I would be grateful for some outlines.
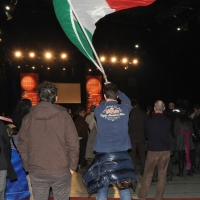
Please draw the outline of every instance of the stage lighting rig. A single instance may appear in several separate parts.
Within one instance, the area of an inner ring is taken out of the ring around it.
[[[7,17],[7,20],[11,20],[13,16],[13,12],[15,8],[16,4],[17,6],[18,0],[10,0],[10,3],[6,5],[5,6],[5,13]]]

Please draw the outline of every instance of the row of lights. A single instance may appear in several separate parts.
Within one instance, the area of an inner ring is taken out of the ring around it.
[[[138,59],[133,59],[131,63],[127,58],[122,58],[121,61],[121,63],[128,64],[126,63],[133,64],[138,64]],[[118,57],[111,57],[110,60],[112,63],[116,63],[117,61],[119,63],[118,59],[116,58]],[[100,56],[100,61],[103,62],[107,62],[109,61],[105,59],[107,58],[103,56],[101,58]]]
[[[34,70],[37,68],[34,66],[30,67]],[[93,70],[90,68],[89,67],[88,72],[91,72]],[[126,70],[128,69],[128,65],[123,68]],[[45,69],[49,70],[52,68],[48,67]],[[22,66],[17,66],[18,69],[22,68],[20,67]],[[62,68],[63,71],[67,70],[65,69],[67,68]],[[43,68],[43,65],[40,67]],[[98,68],[95,69],[98,70]],[[108,69],[111,70],[111,68]],[[26,66],[28,66],[27,64]]]
[[[34,70],[37,68],[34,66],[30,67]],[[90,68],[87,70],[90,72],[93,70]],[[49,70],[52,68],[48,67],[45,69]],[[17,66],[18,69],[22,68],[20,67],[22,66]],[[67,70],[65,69],[67,68],[62,68],[63,71]],[[43,66],[40,67],[43,68]]]
[[[128,61],[128,59],[127,58],[123,58],[121,61],[122,63],[127,64],[127,63],[132,64],[138,64],[138,59],[133,59],[132,62]],[[111,57],[110,60],[113,63],[120,62],[117,59],[117,57]],[[15,56],[19,58],[20,57],[22,57],[22,53],[20,51],[16,51],[18,52],[15,52]],[[47,59],[51,59],[52,58],[52,54],[48,52],[45,55],[45,56]],[[66,59],[67,58],[67,54],[64,53],[59,56],[63,59]],[[109,62],[105,59],[107,58],[103,56],[101,58],[100,56],[100,61],[103,62],[107,62],[105,61]],[[34,52],[30,52],[29,55],[29,57],[33,58],[35,57],[35,53]]]
[[[50,52],[46,52],[48,53],[45,53],[45,57],[48,59],[51,59],[52,58],[52,54]],[[16,57],[18,58],[22,57],[22,53],[20,51],[16,51],[15,54]],[[63,59],[66,59],[67,58],[67,54],[63,53],[59,56]],[[33,52],[30,52],[29,55],[29,57],[33,58],[37,55]]]
[[[34,66],[30,67],[34,70],[37,68]],[[17,66],[18,69],[22,68],[20,67],[22,66]],[[47,67],[47,70],[50,70],[50,67]],[[67,69],[65,68],[61,69],[64,71]],[[40,67],[43,68],[43,66]],[[26,66],[28,66],[27,64]]]

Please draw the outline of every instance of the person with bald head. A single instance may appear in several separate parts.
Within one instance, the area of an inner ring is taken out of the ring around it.
[[[164,190],[165,186],[166,180],[167,169],[170,157],[170,144],[171,124],[171,120],[162,113],[165,109],[165,105],[163,101],[159,100],[158,99],[155,103],[154,108],[155,114],[150,118],[146,121],[145,130],[145,135],[148,140],[148,144],[147,149],[148,151],[146,160],[145,165],[144,174],[141,186],[138,193],[138,198],[141,200],[146,200],[151,183],[154,172],[155,167],[157,166],[158,170],[158,180],[156,190],[155,200],[159,200],[163,199]]]

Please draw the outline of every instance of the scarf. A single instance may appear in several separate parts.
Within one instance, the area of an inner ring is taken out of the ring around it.
[[[186,138],[185,145],[186,161],[186,170],[190,170],[191,166],[190,157],[190,150],[189,135],[193,132],[191,131],[186,132],[179,129],[178,128],[178,132],[184,135],[185,135]]]

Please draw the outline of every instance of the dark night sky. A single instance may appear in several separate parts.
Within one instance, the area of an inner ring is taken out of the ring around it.
[[[162,99],[166,102],[171,101],[177,102],[179,98],[188,98],[192,104],[200,101],[199,97],[200,53],[200,4],[198,0],[183,1],[179,0],[159,0],[150,6],[146,7],[130,9],[109,15],[100,20],[96,25],[97,27],[93,39],[94,46],[99,56],[104,55],[110,57],[113,55],[120,57],[126,56],[130,58],[138,57],[140,62],[137,67],[131,66],[125,71],[123,64],[115,64],[107,63],[103,65],[109,81],[116,83],[120,89],[126,93],[131,98],[137,98],[144,105],[151,104],[158,99]],[[63,49],[69,54],[69,60],[64,64],[56,59],[50,63],[55,69],[52,74],[39,70],[40,76],[40,80],[47,79],[50,81],[76,82],[84,79],[80,76],[88,75],[87,69],[92,68],[94,72],[90,74],[101,75],[101,74],[90,61],[86,59],[68,39],[62,30],[55,16],[51,0],[19,0],[13,12],[13,18],[8,21],[4,19],[3,8],[3,3],[1,9],[1,20],[0,27],[3,40],[1,43],[1,56],[5,62],[11,59],[13,70],[12,74],[18,82],[19,72],[15,68],[19,63],[13,57],[12,52],[18,48],[25,52],[30,50],[34,50],[40,54],[47,49],[54,50],[54,54],[59,54]],[[50,64],[41,59],[36,60],[34,64],[39,66]],[[31,61],[24,58],[19,65],[32,64]],[[69,68],[68,72],[65,76],[61,70],[64,65]],[[178,26],[182,27],[185,30],[179,31],[175,31]],[[135,44],[139,44],[141,48],[135,49]],[[73,66],[74,72],[73,77],[71,70]],[[23,68],[24,72],[29,71]]]

